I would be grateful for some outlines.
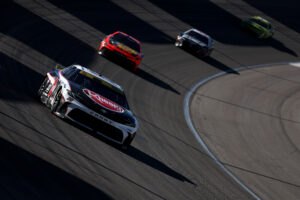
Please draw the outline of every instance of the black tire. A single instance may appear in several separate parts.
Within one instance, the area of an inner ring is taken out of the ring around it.
[[[47,84],[49,80],[47,79],[49,78],[45,78],[40,87],[38,91],[37,92],[37,98],[41,98],[41,96],[45,89],[45,87]]]
[[[127,137],[121,146],[121,147],[123,150],[127,150],[130,146],[135,136],[135,132],[133,135]]]
[[[59,107],[59,106],[61,102],[62,97],[61,92],[61,88],[60,88],[55,95],[53,104],[51,106],[51,112],[56,112],[58,107]]]

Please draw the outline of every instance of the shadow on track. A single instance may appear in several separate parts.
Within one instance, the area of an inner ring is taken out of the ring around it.
[[[287,26],[292,29],[299,33],[300,33],[300,25],[299,20],[300,16],[299,11],[299,0],[285,0],[284,2],[281,0],[264,1],[258,0],[242,0],[257,9],[261,11],[266,15],[267,15],[283,24],[285,26]]]
[[[179,48],[182,50],[192,55],[197,58],[202,60],[204,62],[218,69],[227,73],[229,73],[238,75],[241,74],[237,71],[233,69],[222,63],[214,58],[210,56],[206,57],[202,57],[200,56],[196,53],[191,51],[186,48]]]
[[[182,145],[184,145],[193,150],[198,152],[200,156],[203,156],[208,158],[214,162],[214,160],[204,151],[199,148],[193,146],[179,138],[175,136],[167,131],[162,129],[151,122],[139,117],[143,122],[148,124],[156,129],[162,134],[164,134],[179,142]],[[290,182],[274,177],[270,176],[244,168],[234,165],[225,162],[221,162],[224,166],[236,169],[242,171],[242,172],[251,174],[269,179],[285,184],[296,187],[300,188],[300,185],[295,183]]]
[[[178,180],[183,182],[187,182],[193,185],[197,185],[195,183],[190,180],[179,173],[175,171],[160,161],[149,155],[132,146],[131,146],[125,151],[121,150],[119,145],[103,137],[76,124],[69,120],[64,120],[72,125],[77,128],[103,142],[107,145],[109,145],[119,150],[123,153],[150,167],[151,167],[165,174]]]
[[[229,73],[238,75],[241,74],[237,71],[220,62],[214,58],[212,57],[208,57],[201,59],[208,64],[218,69],[227,73]]]
[[[166,199],[165,198],[156,193],[122,174],[119,172],[109,168],[105,164],[93,159],[82,153],[77,150],[67,146],[61,142],[52,138],[52,137],[44,133],[40,132],[40,131],[9,115],[0,111],[1,116],[13,121],[24,127],[28,129],[32,132],[43,138],[52,142],[64,149],[73,153],[80,157],[84,158],[86,161],[96,165],[99,167],[112,173],[134,185],[162,199]],[[140,151],[133,147],[131,152],[124,153],[131,156],[141,162],[172,177],[181,181],[185,181],[194,185],[196,184],[181,175],[154,158]],[[66,159],[72,162],[70,159],[59,154],[52,149],[45,147],[20,133],[14,131],[9,127],[0,124],[0,127],[4,130],[10,131],[10,134],[20,137],[24,140],[28,141],[34,145],[38,145],[39,147],[47,150],[59,157]],[[98,139],[115,148],[119,149],[118,145],[115,144],[102,137],[84,129],[84,128],[67,120],[64,120],[69,122],[72,125],[80,129],[86,133]],[[5,145],[2,152],[6,152]],[[66,186],[61,186],[61,188],[68,187],[68,185],[64,185]],[[136,153],[138,155],[131,155]]]
[[[143,42],[154,43],[169,43],[173,40],[170,37],[154,27],[135,16],[114,3],[108,0],[94,1],[96,0],[74,1],[69,0],[65,1],[50,0],[51,3],[56,6],[75,16],[86,23],[92,26],[98,30],[106,34],[110,34],[118,30],[122,31],[134,37]],[[100,44],[100,37],[99,42]]]
[[[130,72],[143,79],[157,86],[165,89],[180,95],[180,93],[170,85],[152,75],[141,68],[142,65],[145,65],[142,61],[140,65],[135,72],[134,70],[133,72],[133,67],[131,66],[126,65],[126,62],[123,62],[123,59],[119,59],[115,56],[111,55],[106,55],[102,57],[104,57],[110,61]],[[148,65],[147,68],[149,68]]]
[[[46,199],[79,199],[113,199],[97,188],[87,183],[49,163],[11,143],[1,138],[0,139],[0,174],[1,180],[0,193],[1,199]]]
[[[1,67],[0,72],[0,99],[7,99],[11,101],[30,101],[34,100],[37,91],[44,78],[44,76],[11,58],[5,55],[0,52]]]
[[[153,157],[150,156],[136,148],[132,146],[126,151],[122,153],[124,153],[129,156],[151,167],[165,174],[183,182],[187,182],[193,185],[197,185],[179,173],[173,170],[163,163]]]
[[[292,50],[288,48],[280,42],[277,40],[273,38],[271,38],[265,41],[266,46],[271,46],[276,49],[283,52],[291,55],[295,57],[298,57],[297,53]]]
[[[15,17],[13,13],[7,13],[6,19],[11,20],[16,24],[22,23],[22,19],[28,20],[29,22],[34,21],[32,25],[25,26],[12,32],[10,31],[11,27],[8,25],[3,26],[0,31],[12,38],[25,44],[26,46],[19,46],[17,50],[13,49],[14,50],[2,46],[0,50],[8,54],[18,53],[22,55],[26,54],[26,56],[31,57],[26,59],[36,59],[26,52],[27,47],[29,47],[43,55],[50,60],[60,63],[66,66],[76,63],[89,67],[89,64],[98,56],[95,50],[91,48],[88,44],[83,41],[79,40],[67,32],[64,31],[19,5],[12,2],[6,7],[13,6],[19,17]],[[88,9],[92,9],[95,13],[98,17],[90,17],[89,14],[81,16],[82,17],[89,22],[89,20],[96,20],[97,28],[102,29],[108,29],[107,32],[114,31],[110,28],[115,27],[116,22],[113,20],[118,20],[118,18],[109,19],[110,23],[106,24],[107,19],[104,20],[105,11],[100,13],[98,11],[105,8],[110,8],[109,12],[114,12],[118,13],[127,20],[133,21],[135,23],[129,23],[138,26],[134,29],[143,30],[139,33],[142,34],[146,30],[155,32],[156,36],[150,33],[151,38],[157,42],[163,42],[161,37],[163,34],[149,25],[110,2],[106,1],[100,2],[94,1],[91,5],[84,3],[83,5],[74,3],[74,6],[82,11],[82,7],[87,6]],[[163,81],[155,77],[149,73],[141,69],[140,69],[134,74],[147,81],[148,81],[158,86],[171,91],[179,95],[179,92]],[[34,65],[30,67],[36,68],[34,67],[40,68],[48,63],[44,61],[45,63],[40,62],[38,67]],[[109,59],[110,61],[122,66],[122,63],[115,59]],[[99,43],[95,44],[95,46],[100,44],[101,39],[99,35]],[[28,74],[23,74],[22,76],[29,78]],[[14,76],[18,75],[22,75],[15,72]],[[104,25],[98,22],[104,21]],[[21,66],[21,68],[26,68],[26,66]],[[45,66],[49,70],[53,69]],[[79,14],[73,10],[75,14]],[[120,23],[120,25],[124,25],[124,23]],[[24,59],[23,55],[20,59]],[[15,58],[18,62],[19,58]],[[2,63],[6,61],[2,59]],[[125,23],[126,27],[129,24]],[[48,71],[44,69],[45,73]],[[164,39],[167,36],[163,36]]]
[[[206,33],[216,40],[222,43],[227,44],[241,46],[270,46],[278,50],[283,51],[292,55],[295,56],[295,52],[290,49],[286,47],[279,41],[274,42],[270,43],[265,43],[259,40],[250,37],[246,34],[240,29],[240,25],[241,19],[238,18],[220,7],[209,1],[189,0],[185,0],[184,3],[180,0],[167,0],[163,1],[157,0],[149,0],[154,4],[179,19],[195,28],[196,28]],[[282,14],[279,6],[278,13]]]

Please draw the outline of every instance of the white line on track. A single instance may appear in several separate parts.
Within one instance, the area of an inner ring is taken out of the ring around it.
[[[246,186],[235,176],[211,153],[201,138],[199,134],[194,127],[190,117],[189,106],[191,96],[193,95],[197,88],[209,81],[216,78],[226,74],[228,73],[225,70],[224,72],[220,72],[197,82],[187,93],[184,100],[184,113],[185,119],[188,125],[194,136],[206,152],[221,168],[224,171],[237,183],[244,189],[255,199],[260,200],[260,198]],[[239,71],[256,68],[263,67],[268,67],[282,65],[289,65],[293,66],[298,67],[300,68],[300,61],[296,61],[298,62],[287,62],[271,63],[248,66],[245,66],[234,69],[235,71]]]
[[[291,62],[293,63],[288,63],[291,65],[295,67],[299,67],[300,69],[300,63],[298,62]]]

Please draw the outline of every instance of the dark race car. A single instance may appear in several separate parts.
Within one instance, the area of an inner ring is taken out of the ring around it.
[[[73,65],[62,69],[57,69],[63,67],[58,67],[54,71],[47,73],[45,80],[41,85],[38,91],[38,96],[43,104],[49,107],[54,114],[62,118],[66,118],[112,141],[122,145],[122,148],[126,149],[131,143],[136,133],[138,126],[138,122],[130,110],[123,90],[120,86],[106,78],[88,69],[78,65]]]
[[[114,33],[109,35],[108,35],[102,40],[100,44],[98,53],[101,55],[113,54],[117,56],[124,61],[124,64],[128,64],[132,66],[134,70],[136,70],[141,62],[143,55],[140,42],[134,38],[122,32],[118,31]]]
[[[196,29],[191,29],[189,30],[184,32],[178,35],[176,39],[175,46],[187,49],[188,50],[193,52],[202,57],[209,56],[211,53],[214,47],[214,43],[210,36]]]

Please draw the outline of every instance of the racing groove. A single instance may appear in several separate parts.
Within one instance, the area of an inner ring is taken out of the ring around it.
[[[91,1],[22,1],[1,1],[0,52],[0,127],[1,139],[0,194],[3,199],[76,199],[88,198],[93,199],[184,199],[251,199],[249,195],[219,168],[204,152],[193,137],[185,122],[182,106],[185,94],[195,82],[220,71],[232,70],[238,66],[297,59],[300,45],[289,38],[299,36],[295,32],[284,34],[286,29],[281,25],[281,31],[271,41],[258,41],[239,30],[237,22],[239,18],[251,14],[256,14],[255,8],[248,14],[242,10],[236,14],[237,5],[226,1],[189,1],[183,5],[178,1],[149,1]],[[140,129],[131,149],[127,152],[120,151],[118,147],[88,132],[63,121],[54,116],[36,100],[34,95],[45,73],[53,68],[56,62],[65,65],[77,63],[90,68],[117,82],[124,87],[131,107],[140,122]],[[103,36],[116,30],[121,30],[132,35],[141,41],[145,56],[139,69],[136,73],[129,71],[115,63],[97,55],[96,50]],[[211,58],[201,60],[173,46],[174,38],[178,33],[191,26],[204,30],[216,38],[216,49]],[[238,72],[232,76],[240,76]]]

